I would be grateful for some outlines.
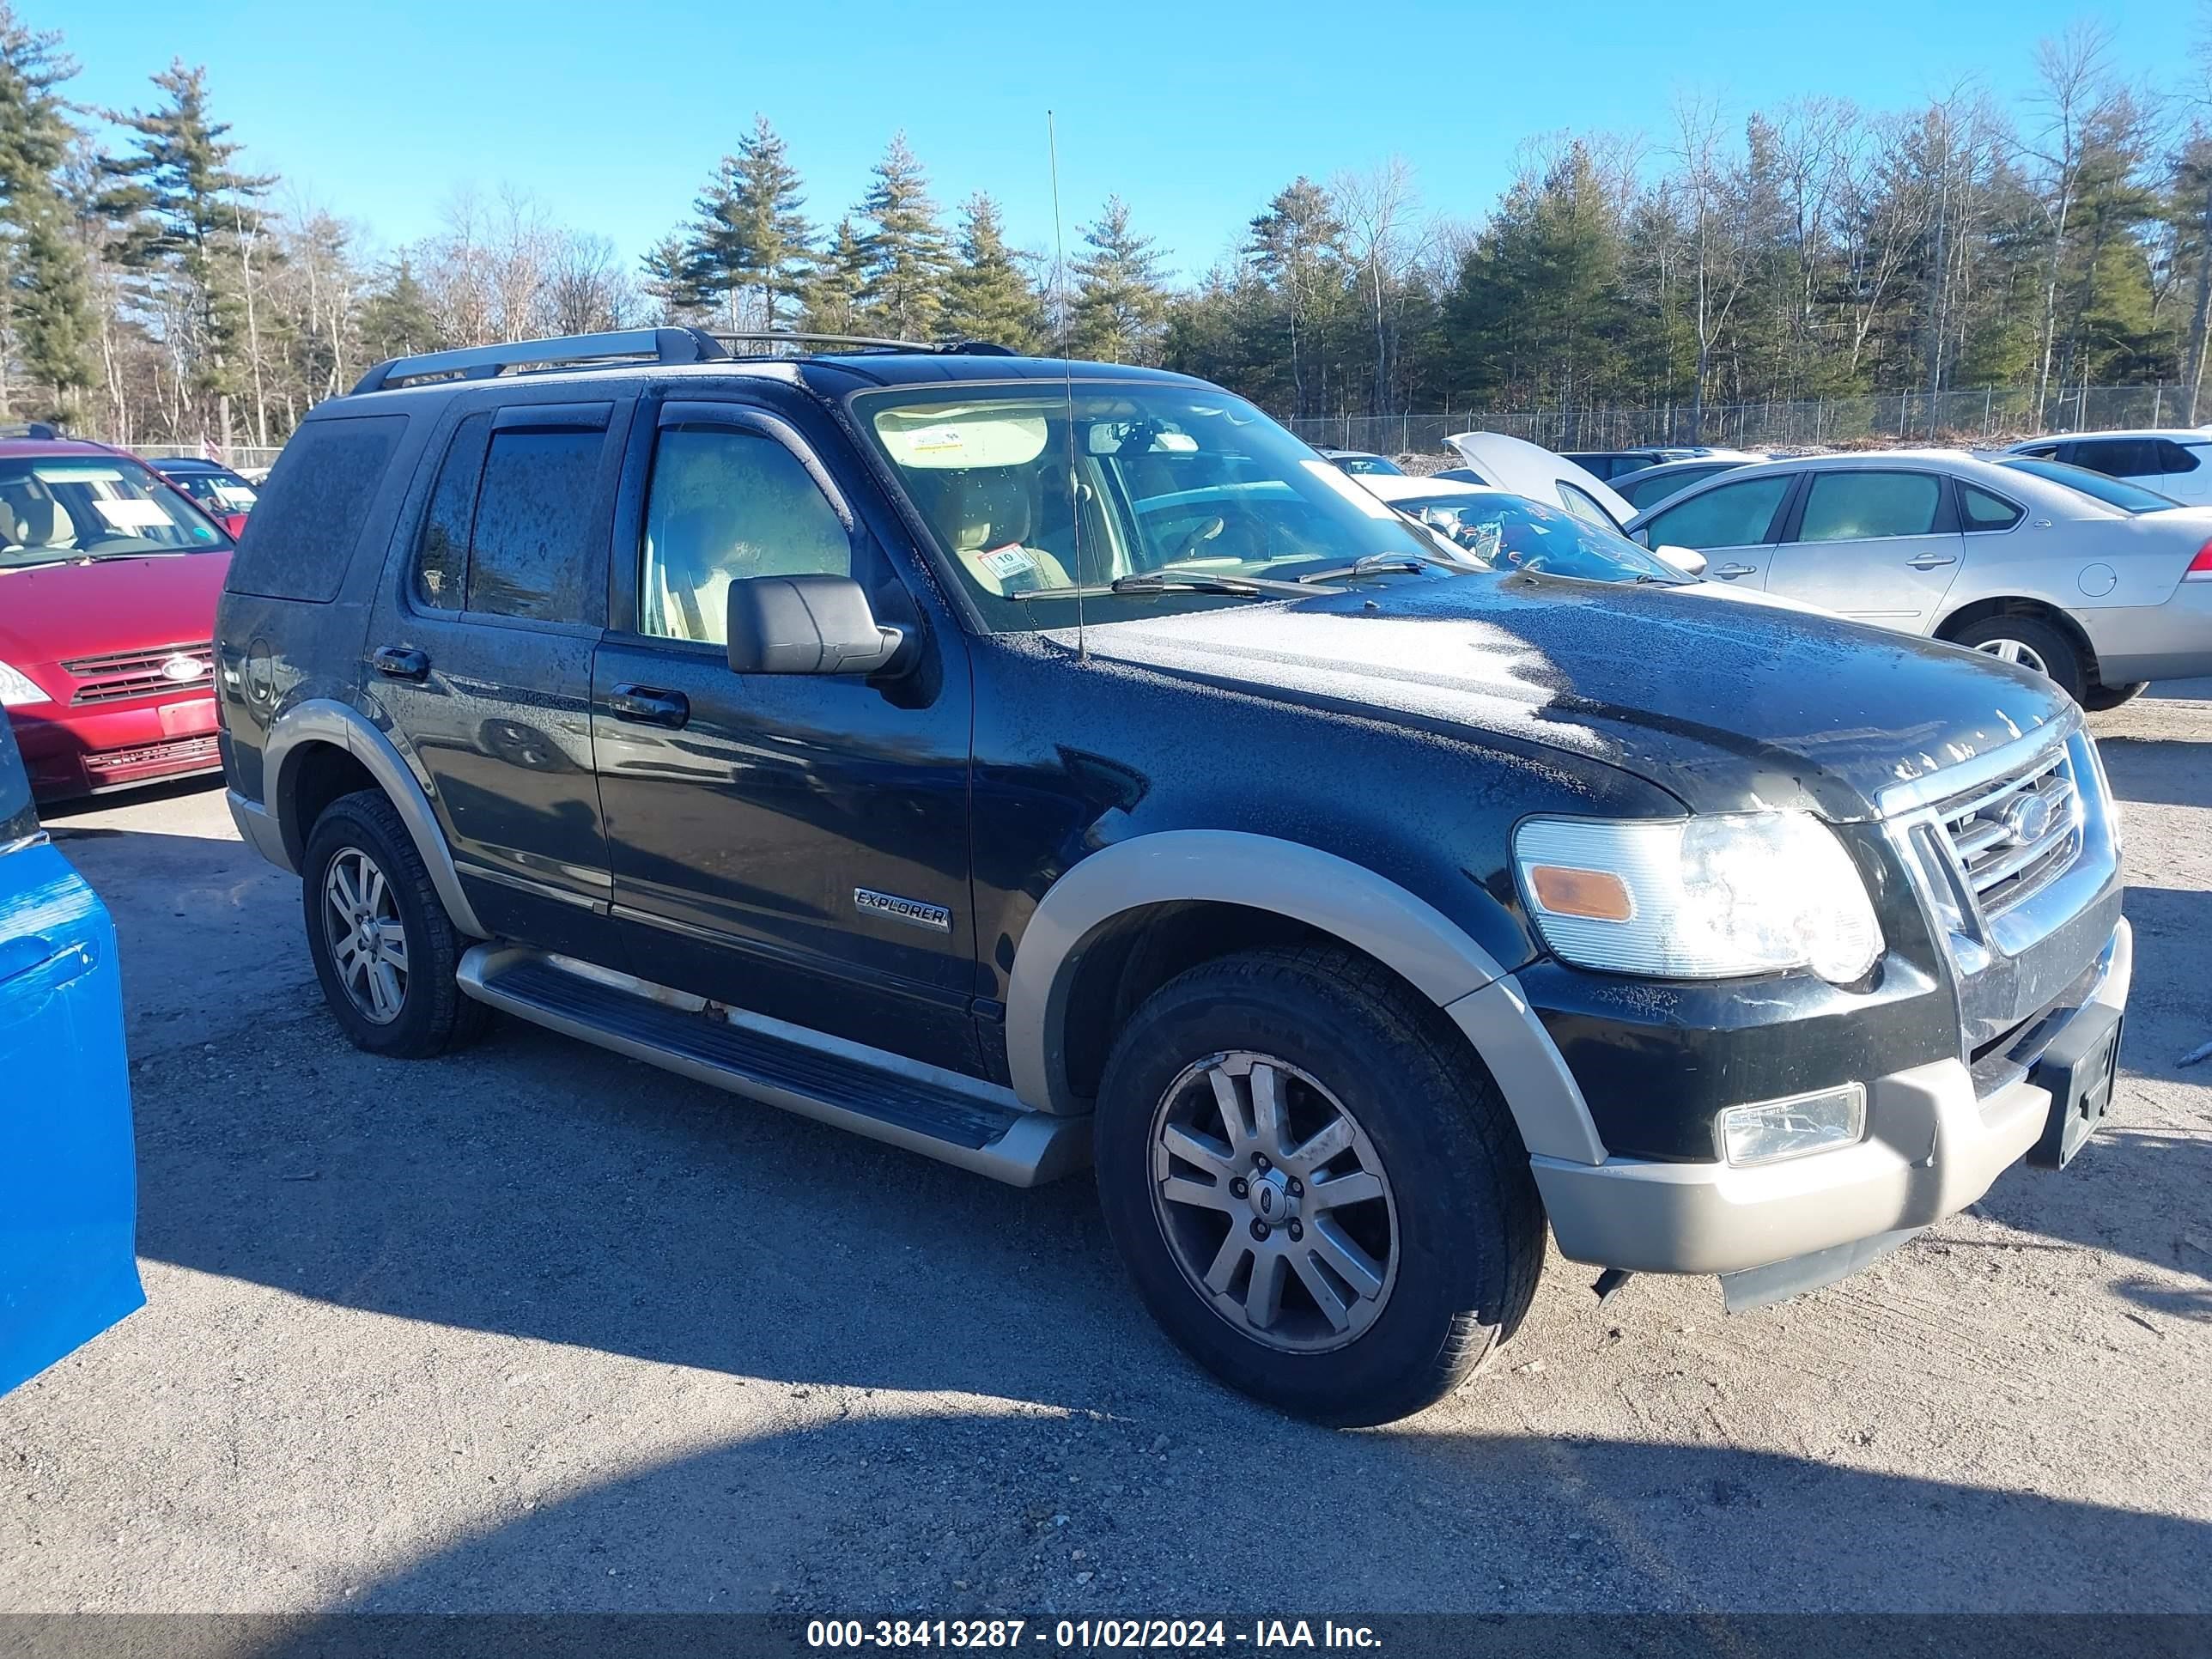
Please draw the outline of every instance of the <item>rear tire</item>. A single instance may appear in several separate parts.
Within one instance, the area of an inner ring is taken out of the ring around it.
[[[370,1053],[406,1058],[430,1057],[462,1046],[483,1033],[491,1011],[461,994],[455,974],[465,942],[454,928],[398,811],[380,792],[367,789],[338,799],[323,811],[309,835],[302,866],[303,908],[310,951],[330,1010],[355,1045]]]
[[[2149,682],[2138,682],[2118,686],[2095,685],[2091,687],[2081,700],[2084,708],[2092,712],[2103,712],[2116,708],[2132,700],[2146,690]]]
[[[1108,1062],[1097,1112],[1097,1179],[1106,1224],[1150,1311],[1180,1347],[1233,1388],[1302,1417],[1346,1427],[1387,1422],[1419,1410],[1451,1392],[1525,1316],[1542,1261],[1545,1224],[1525,1150],[1496,1085],[1434,1007],[1373,962],[1338,948],[1306,948],[1241,953],[1188,969],[1148,999],[1118,1038]]]
[[[2041,617],[2029,615],[2001,615],[1980,619],[1953,635],[1953,641],[2043,673],[2078,702],[2081,702],[2094,681],[2080,647],[2061,627]]]

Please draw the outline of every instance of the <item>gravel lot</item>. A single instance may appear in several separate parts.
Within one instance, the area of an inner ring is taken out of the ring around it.
[[[1166,1346],[1122,1283],[1086,1181],[1017,1193],[509,1023],[478,1050],[435,1064],[378,1063],[346,1046],[320,1006],[302,943],[296,886],[237,843],[216,789],[52,814],[60,844],[107,896],[125,941],[140,1154],[146,1310],[0,1404],[0,1610],[1035,1610],[2212,1609],[2212,1070],[2175,1064],[2212,1035],[2212,683],[2192,682],[2094,719],[2124,810],[2139,969],[2114,1123],[2064,1176],[2015,1169],[1976,1207],[1858,1278],[1781,1308],[1730,1319],[1712,1282],[1642,1279],[1601,1312],[1585,1271],[1555,1258],[1522,1337],[1454,1400],[1391,1430],[1338,1435],[1285,1421],[1217,1389]]]

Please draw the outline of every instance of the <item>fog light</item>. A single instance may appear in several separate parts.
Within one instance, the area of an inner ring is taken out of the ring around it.
[[[1726,1109],[1719,1116],[1720,1138],[1728,1163],[1740,1166],[1770,1163],[1857,1143],[1865,1131],[1865,1097],[1863,1087],[1855,1082],[1844,1087]]]

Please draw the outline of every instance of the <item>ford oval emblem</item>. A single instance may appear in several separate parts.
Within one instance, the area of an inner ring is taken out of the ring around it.
[[[2052,828],[2053,809],[2050,801],[2039,795],[2025,795],[2013,801],[2004,811],[2002,820],[2010,838],[2015,844],[2028,845],[2040,840]]]
[[[167,680],[179,684],[187,683],[208,677],[210,671],[207,661],[187,653],[179,653],[170,656],[161,664],[161,672]]]

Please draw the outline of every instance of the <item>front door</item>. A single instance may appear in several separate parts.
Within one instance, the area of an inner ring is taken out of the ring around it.
[[[1796,527],[1772,553],[1766,585],[1769,590],[1870,624],[1912,632],[1927,632],[1960,567],[1965,546],[1941,476],[1915,471],[1856,469],[1813,470],[1796,513]]]
[[[1768,585],[1768,563],[1774,551],[1776,528],[1797,475],[1761,469],[1756,475],[1717,485],[1669,504],[1642,520],[1636,538],[1654,550],[1676,545],[1707,555],[1706,578],[1735,586],[1762,589]]]
[[[593,959],[614,955],[606,851],[591,748],[592,660],[605,618],[608,532],[622,434],[610,432],[616,404],[477,405],[453,427],[414,544],[393,576],[367,639],[364,684],[427,779],[464,888],[481,921],[497,935]]]
[[[614,622],[593,671],[593,726],[618,921],[640,975],[787,1022],[958,1070],[979,1070],[971,1014],[976,974],[969,887],[969,793],[971,693],[963,641],[950,627],[930,628],[883,546],[817,459],[814,443],[842,441],[827,431],[801,431],[809,414],[745,401],[671,402],[635,436],[613,597]],[[923,633],[915,665],[888,683],[843,676],[733,673],[726,660],[726,592],[734,579],[798,574],[850,574],[863,584],[879,618]]]

